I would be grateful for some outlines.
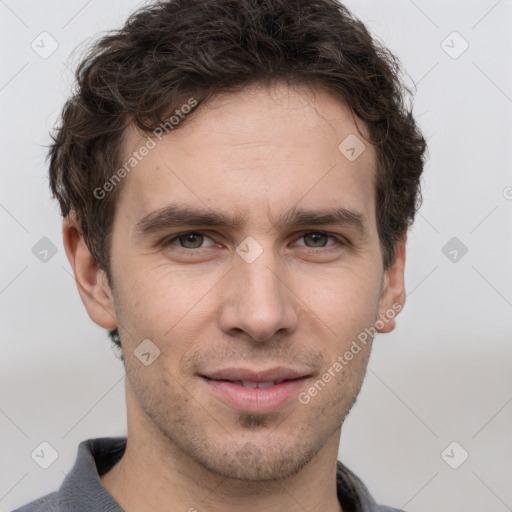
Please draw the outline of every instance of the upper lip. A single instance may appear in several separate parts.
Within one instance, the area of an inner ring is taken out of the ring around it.
[[[282,367],[276,367],[268,369],[255,371],[243,368],[227,368],[206,373],[202,375],[202,376],[217,380],[245,381],[254,382],[268,382],[282,380],[289,380],[308,376],[308,374],[294,369]]]

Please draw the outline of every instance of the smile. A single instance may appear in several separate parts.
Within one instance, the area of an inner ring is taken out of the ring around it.
[[[214,397],[225,405],[240,412],[255,414],[260,414],[272,412],[284,406],[304,388],[305,382],[310,378],[306,376],[285,380],[257,381],[218,379],[214,379],[202,376],[201,379],[205,384],[209,393]]]

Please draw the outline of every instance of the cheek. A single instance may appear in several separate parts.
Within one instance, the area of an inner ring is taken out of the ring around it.
[[[126,267],[122,272],[128,277],[123,282],[116,297],[120,311],[128,330],[131,324],[138,333],[150,338],[163,339],[175,329],[179,328],[183,320],[201,310],[203,297],[213,288],[219,279],[217,275],[213,275],[195,270],[184,271],[173,268],[167,263],[152,267],[148,267],[143,265]]]
[[[193,337],[208,318],[215,318],[215,313],[222,305],[225,267],[201,265],[192,265],[187,268],[178,268],[167,262],[149,265],[141,257],[125,260],[125,264],[118,267],[118,274],[123,277],[117,299],[120,311],[119,321],[139,339],[155,339],[167,345],[171,339],[173,344],[189,345],[184,338]],[[333,333],[337,339],[346,339],[376,321],[378,306],[379,267],[369,253],[360,257],[347,257],[338,265],[311,264],[288,268],[282,277],[286,285],[291,291],[288,296],[291,306],[304,311],[304,317],[312,316],[310,323],[324,323],[324,329]]]
[[[312,273],[298,278],[293,288],[296,293],[311,310],[317,314],[320,319],[338,335],[349,334],[355,328],[363,328],[374,322],[378,313],[379,291],[380,282],[377,273],[370,266],[355,269],[347,267],[321,272]]]

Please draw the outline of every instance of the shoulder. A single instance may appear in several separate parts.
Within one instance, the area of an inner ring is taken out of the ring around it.
[[[340,503],[350,509],[360,510],[366,512],[405,512],[405,511],[391,507],[378,504],[371,495],[365,484],[359,477],[340,461],[337,461],[337,478],[338,496]]]
[[[118,504],[102,485],[99,475],[108,471],[121,457],[126,446],[126,437],[112,437],[89,439],[81,442],[78,448],[75,462],[72,468],[65,477],[59,489],[24,505],[11,512],[83,512],[87,510],[110,512],[123,512]]]
[[[61,510],[59,503],[59,497],[58,492],[53,492],[24,505],[21,507],[11,512],[60,512]]]

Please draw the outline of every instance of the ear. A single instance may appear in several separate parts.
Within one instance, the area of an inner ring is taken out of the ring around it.
[[[406,247],[407,235],[405,235],[396,247],[395,252],[395,258],[391,267],[385,272],[379,304],[379,319],[376,323],[376,328],[379,333],[387,333],[393,331],[395,327],[395,317],[404,307],[406,295],[405,294],[404,275],[406,252]]]
[[[86,244],[74,215],[70,214],[63,220],[63,242],[67,256],[73,270],[79,294],[91,319],[97,324],[106,329],[114,329],[117,325],[113,296],[108,283],[106,273],[98,268],[97,264]]]

